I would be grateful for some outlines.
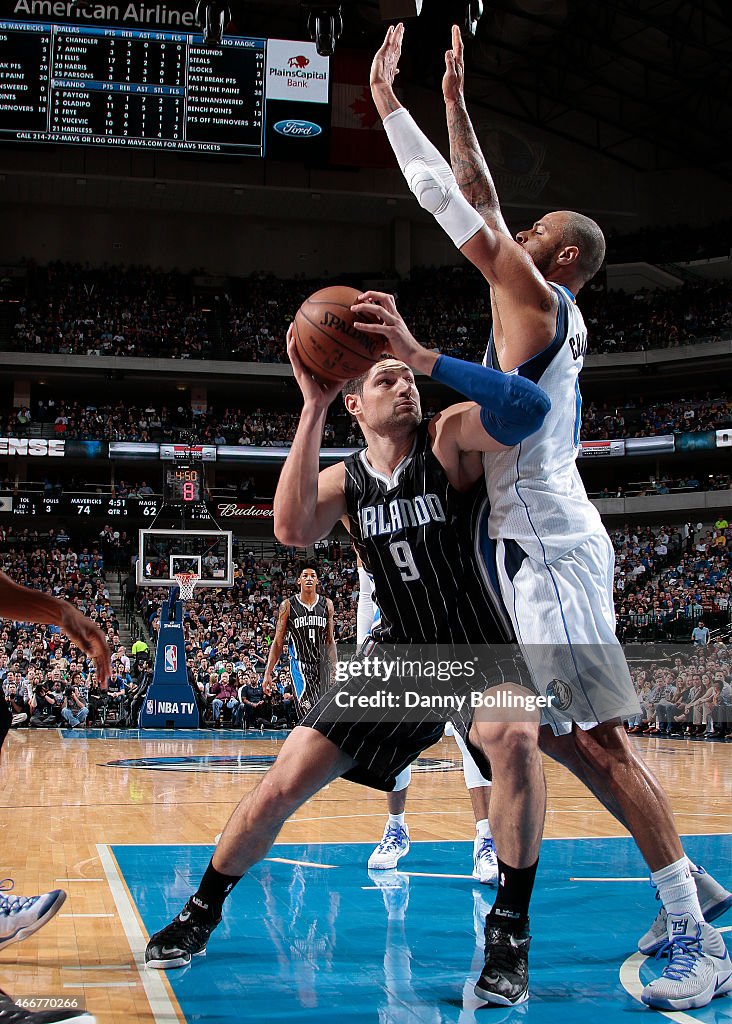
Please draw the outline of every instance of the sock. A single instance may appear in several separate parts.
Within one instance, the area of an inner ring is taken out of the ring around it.
[[[490,826],[489,820],[487,818],[476,821],[476,829],[477,835],[481,838],[492,838],[492,834]]]
[[[521,869],[510,867],[498,857],[498,875],[499,881],[496,899],[485,924],[499,924],[503,927],[515,932],[524,928],[528,922],[529,906],[539,859],[531,866]]]
[[[205,914],[215,920],[220,919],[224,901],[242,876],[231,876],[220,873],[214,867],[211,860],[200,883],[197,891],[191,899],[192,903]]]
[[[701,923],[704,919],[700,906],[695,881],[691,873],[691,865],[685,854],[681,859],[651,874],[651,881],[657,886],[660,898],[668,914],[679,915],[688,914],[696,921]]]
[[[405,812],[396,815],[389,812],[389,816],[387,825],[390,826],[398,825],[404,828],[405,822]]]

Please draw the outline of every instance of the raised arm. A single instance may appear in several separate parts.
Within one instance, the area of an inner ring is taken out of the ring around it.
[[[346,510],[344,490],[345,472],[343,462],[319,472],[319,453],[328,406],[340,392],[340,384],[320,384],[304,366],[296,350],[293,331],[291,326],[287,336],[288,353],[297,383],[303,394],[304,403],[293,443],[280,475],[274,501],[274,529],[277,539],[286,546],[306,547],[327,535]]]
[[[492,229],[512,237],[501,212],[497,192],[466,107],[464,95],[464,49],[459,27],[454,25],[452,29],[452,48],[445,53],[446,69],[442,83],[450,145],[450,157],[452,169],[463,196]]]
[[[480,271],[499,297],[501,293],[508,295],[520,329],[508,332],[512,337],[512,365],[516,366],[549,343],[554,333],[557,303],[556,295],[521,245],[509,236],[501,219],[494,218],[497,226],[487,223],[462,194],[454,173],[445,159],[419,128],[409,113],[398,101],[393,90],[393,82],[397,73],[403,35],[403,25],[388,30],[384,43],[373,59],[371,73],[371,89],[375,104],[383,120],[385,131],[409,187],[422,207],[431,213],[456,246]]]
[[[527,378],[507,374],[473,363],[453,358],[425,348],[413,337],[396,307],[394,296],[370,290],[359,297],[361,301],[351,309],[366,316],[363,322],[357,322],[355,326],[366,333],[380,333],[388,339],[390,352],[414,369],[428,375],[470,399],[472,406],[461,430],[471,432],[462,434],[461,449],[467,451],[489,452],[516,444],[540,428],[551,406],[551,402],[544,391]]]

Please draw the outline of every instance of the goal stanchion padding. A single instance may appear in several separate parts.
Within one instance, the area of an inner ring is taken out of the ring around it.
[[[198,728],[200,723],[198,706],[194,690],[188,678],[183,623],[183,604],[192,599],[195,587],[201,577],[196,572],[181,572],[174,574],[180,592],[178,600],[174,599],[173,592],[161,611],[159,633],[152,681],[140,711],[139,728]]]

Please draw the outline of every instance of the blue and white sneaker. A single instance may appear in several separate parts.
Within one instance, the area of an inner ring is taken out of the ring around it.
[[[407,825],[391,824],[387,822],[382,839],[369,858],[367,866],[369,870],[387,870],[395,868],[399,860],[409,852],[410,846],[409,830]]]
[[[667,942],[657,953],[658,958],[668,953],[668,962],[660,977],[647,984],[641,994],[641,1001],[654,1009],[680,1011],[704,1007],[715,997],[732,991],[732,961],[720,933],[707,923],[695,921],[690,914],[678,915],[668,914]]]
[[[32,897],[12,896],[4,895],[13,889],[12,879],[5,879],[0,882],[0,949],[13,943],[21,941],[34,933],[54,917],[66,900],[66,893],[60,889]]]
[[[695,883],[703,916],[707,923],[711,923],[732,907],[732,894],[719,883],[701,866],[691,864],[691,875]],[[665,909],[662,905],[651,926],[638,942],[638,951],[647,956],[654,955],[667,944],[667,915]],[[656,890],[656,899],[660,899],[660,894]]]
[[[498,885],[498,864],[496,851],[493,838],[476,836],[474,841],[473,860],[473,878],[482,884],[491,885]]]

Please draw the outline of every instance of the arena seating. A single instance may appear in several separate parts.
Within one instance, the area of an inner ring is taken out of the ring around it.
[[[66,437],[85,440],[128,441],[174,441],[193,433],[200,443],[266,447],[291,445],[299,414],[260,409],[224,408],[211,405],[205,413],[199,413],[189,407],[148,403],[137,405],[121,401],[114,404],[84,404],[74,401],[48,399],[27,407],[21,407],[10,412],[0,424],[4,436],[23,437],[27,436]],[[662,434],[722,429],[732,426],[732,401],[726,393],[715,395],[680,397],[672,401],[648,403],[642,395],[628,396],[623,404],[587,402],[583,409],[582,440],[649,436]],[[331,408],[324,432],[323,447],[353,447],[362,444],[361,433],[338,402]]]
[[[202,302],[195,306],[193,276],[157,271],[147,267],[93,268],[61,263],[30,268],[27,299],[19,305],[16,324],[6,344],[13,349],[36,353],[71,353],[81,355],[150,356],[189,359],[235,359],[239,361],[282,362],[286,359],[284,337],[288,324],[304,297],[329,282],[299,279],[284,281],[260,273],[231,283],[232,301],[204,310]],[[591,353],[606,353],[675,347],[716,338],[732,325],[732,289],[729,282],[699,281],[671,290],[641,291],[633,295],[589,288],[582,294],[582,308],[591,333]],[[484,280],[471,266],[416,270],[396,288],[400,310],[417,339],[455,356],[480,360],[483,356],[490,326],[490,306]]]
[[[689,652],[692,631],[701,619],[711,631],[711,645],[701,653],[694,647],[694,657],[712,659],[701,676],[727,672],[716,704],[725,709],[730,683],[730,560],[732,556],[732,528],[721,518],[715,527],[699,529],[694,525],[645,527],[629,525],[610,531],[616,554],[616,603],[619,636],[625,643],[666,640]],[[210,676],[229,669],[237,680],[245,658],[261,671],[273,636],[280,602],[297,591],[298,559],[284,548],[279,556],[265,559],[251,551],[237,560],[234,588],[220,591],[199,588],[185,608],[186,647],[192,679],[203,682],[204,701]],[[69,546],[51,544],[32,530],[2,530],[3,569],[19,582],[49,590],[70,600],[102,625],[115,652],[120,647],[119,614],[111,605],[105,577],[105,562],[129,557],[130,541],[106,526],[97,543],[79,551]],[[61,672],[61,680],[80,686],[87,700],[90,663],[72,649],[55,628],[6,623],[3,630],[4,654],[0,655],[0,680],[5,689],[18,683],[28,696],[34,685]],[[354,556],[336,541],[319,553],[317,562],[322,592],[334,600],[336,641],[354,642],[358,585]],[[727,711],[711,711],[712,695],[696,702],[675,732],[724,734]],[[161,588],[139,588],[134,603],[135,612],[143,619],[154,647],[161,604],[168,592]],[[648,715],[643,729],[656,729],[655,710],[670,683],[647,678],[642,668],[631,666]],[[686,677],[678,669],[673,686],[680,686]],[[629,727],[638,732],[642,723],[630,723]],[[706,729],[708,719],[715,725]]]

